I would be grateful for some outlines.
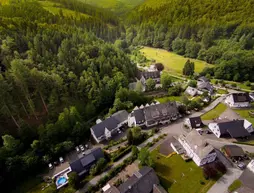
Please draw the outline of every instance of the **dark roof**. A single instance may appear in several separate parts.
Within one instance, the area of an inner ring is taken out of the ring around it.
[[[153,185],[155,184],[159,184],[159,180],[155,172],[152,168],[148,167],[144,167],[132,176],[125,182],[118,187],[120,188],[118,188],[121,193],[151,193],[153,190]]]
[[[228,156],[231,157],[237,157],[244,156],[245,154],[242,148],[236,145],[225,145],[225,150]]]
[[[127,120],[128,120],[128,112],[126,110],[122,110],[120,111],[119,111],[113,114],[111,117],[115,118],[119,123],[123,122]]]
[[[169,102],[167,103],[152,105],[149,106],[144,108],[144,111],[145,117],[147,121],[162,117],[169,116],[176,114],[179,114],[178,109],[176,105],[176,102]]]
[[[159,71],[155,71],[149,72],[145,71],[147,72],[141,72],[140,74],[142,78],[142,76],[146,79],[153,78],[151,79],[160,78],[160,72]]]
[[[213,87],[210,82],[198,82],[197,86],[199,90],[200,89],[205,89],[211,92],[213,92]]]
[[[241,193],[254,193],[254,189],[249,188],[245,186],[242,186],[239,188],[234,192]]]
[[[86,170],[90,168],[86,168],[89,166],[93,163],[94,163],[99,159],[104,157],[104,156],[103,152],[101,148],[97,148],[95,149],[94,149],[89,153],[85,155],[81,158],[71,163],[70,164],[71,169],[76,172],[80,175],[88,171]]]
[[[105,131],[105,127],[106,128],[111,131],[112,130],[116,128],[120,122],[118,121],[113,117],[111,117],[107,118],[107,119],[103,121],[98,124],[95,125],[91,128],[94,133],[94,134],[97,138],[103,135],[104,135]]]
[[[193,117],[189,118],[191,125],[192,128],[198,128],[203,125],[202,121],[200,117]],[[199,125],[201,126],[196,126]]]
[[[143,109],[136,109],[138,110],[134,110],[134,115],[136,122],[137,123],[141,123],[145,122],[145,118]]]
[[[206,82],[209,82],[209,80],[204,76],[200,77],[199,76],[198,81]]]
[[[254,185],[253,181],[254,177],[254,173],[250,170],[247,168],[246,168],[242,174],[239,178],[239,179],[242,183],[243,185],[251,189],[254,189]]]
[[[248,93],[234,93],[232,94],[234,102],[250,102],[251,101],[250,97]]]
[[[232,120],[234,121],[222,122],[218,123],[218,126],[220,130],[222,136],[223,135],[228,133],[232,136],[230,137],[236,138],[241,137],[245,137],[250,135],[246,129],[245,129],[243,125],[244,125],[244,120]]]

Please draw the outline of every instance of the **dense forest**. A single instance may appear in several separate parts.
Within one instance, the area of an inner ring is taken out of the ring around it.
[[[122,109],[129,109],[136,105],[140,105],[152,100],[136,92],[127,90],[129,82],[133,80],[137,72],[136,65],[130,61],[129,54],[133,46],[145,45],[168,50],[187,57],[201,59],[216,66],[212,68],[203,70],[203,75],[209,74],[215,78],[238,81],[254,81],[254,14],[253,10],[254,0],[144,0],[134,1],[118,0],[52,0],[48,1],[26,0],[0,0],[0,145],[0,186],[7,191],[30,177],[38,174],[46,167],[47,163],[52,162],[72,149],[76,145],[89,139],[90,133],[89,129],[98,116],[104,117]]]
[[[169,50],[188,57],[200,59],[212,64],[217,64],[213,70],[206,70],[217,78],[222,79],[238,81],[254,81],[254,32],[254,14],[253,10],[254,4],[254,0],[175,0],[148,0],[129,13],[126,22],[128,26],[126,33],[127,42],[134,45],[145,45]]]
[[[16,184],[39,172],[39,168],[45,168],[46,164],[67,152],[79,143],[89,139],[89,122],[102,113],[106,114],[114,102],[116,91],[127,86],[130,79],[135,75],[136,67],[121,49],[106,41],[113,41],[120,35],[121,27],[116,19],[105,12],[70,0],[53,0],[63,7],[90,15],[87,17],[65,17],[61,10],[57,14],[53,14],[44,9],[37,1],[16,1],[0,6],[0,64],[1,68],[0,79],[0,130],[2,147],[0,149],[0,188],[13,188]]]

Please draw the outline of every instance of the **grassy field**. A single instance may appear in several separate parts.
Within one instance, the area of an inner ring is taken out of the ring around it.
[[[181,193],[203,193],[207,192],[210,187],[216,182],[204,179],[202,169],[193,162],[192,161],[186,162],[178,155],[174,155],[168,158],[165,157],[159,154],[157,149],[151,153],[153,159],[155,163],[155,170],[159,178],[162,185],[166,190],[166,191],[174,193],[174,192]],[[200,184],[204,181],[204,185]]]
[[[217,92],[219,94],[228,94],[228,91],[223,89],[217,89],[216,93]]]
[[[229,186],[228,191],[231,192],[232,192],[241,187],[242,185],[241,181],[237,179],[238,180],[236,180]]]
[[[50,12],[55,15],[58,14],[59,14],[60,10],[62,10],[64,16],[67,17],[71,17],[71,16],[76,18],[80,18],[81,16],[84,17],[88,17],[86,18],[90,17],[89,15],[73,11],[74,10],[71,10],[64,8],[61,7],[61,4],[49,1],[39,1],[39,2],[45,10],[46,10]]]
[[[247,86],[243,83],[238,82],[230,81],[223,80],[225,84],[231,84],[229,85],[234,84],[238,85],[236,86],[243,90],[250,91],[251,91],[251,87],[249,86]],[[215,83],[216,80],[221,81],[217,79],[211,79],[211,81],[214,85]]]
[[[181,100],[182,96],[170,96],[168,97],[156,98],[155,100],[159,101],[161,103],[165,103],[171,101],[177,101],[181,102]]]
[[[166,70],[173,72],[173,73],[182,74],[182,70],[186,62],[189,58],[186,58],[184,57],[171,52],[165,51],[167,50],[153,48],[147,47],[145,47],[140,50],[141,54],[142,52],[148,59],[152,60],[156,60],[156,62],[159,62],[164,64]],[[190,59],[192,61],[195,63],[195,72],[200,72],[206,67],[211,67],[214,65],[211,65],[205,62],[200,60]]]
[[[201,116],[202,120],[212,120],[219,117],[227,108],[227,106],[221,103],[220,104],[215,107],[215,108]]]
[[[254,108],[250,109],[234,109],[235,112],[239,114],[242,118],[246,119],[252,123],[254,126],[254,118],[249,115],[249,111],[251,110],[254,111]]]

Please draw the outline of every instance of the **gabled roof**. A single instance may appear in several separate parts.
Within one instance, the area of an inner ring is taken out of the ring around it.
[[[145,118],[143,109],[136,109],[138,110],[134,110],[134,116],[137,124],[138,123],[139,124],[140,123],[144,123],[145,122]]]
[[[137,172],[137,173],[132,176],[125,182],[118,187],[119,191],[122,193],[151,193],[153,189],[153,185],[155,184],[159,184],[159,180],[155,172],[152,168],[148,167],[144,167]]]
[[[190,119],[189,117],[190,123],[192,128],[197,128],[201,126],[203,125],[203,123],[200,117],[191,117]],[[196,126],[199,125],[200,125],[200,126]]]
[[[195,96],[197,94],[198,90],[195,88],[188,86],[186,90],[185,89],[185,93],[190,94],[188,95]]]
[[[155,79],[156,78],[160,78],[160,72],[158,71],[153,71],[149,72],[145,71],[147,72],[140,72],[141,78],[143,76],[146,80],[150,78]]]
[[[254,173],[250,170],[249,170],[247,167],[239,178],[240,181],[242,182],[243,186],[247,187],[253,190],[254,190],[254,185],[253,181],[254,177]]]
[[[196,130],[191,130],[193,131],[189,132],[185,138],[186,141],[191,148],[199,157],[201,159],[205,158],[205,157],[213,151],[214,151],[214,149],[211,145],[207,143],[204,137],[199,134]]]
[[[112,117],[114,118],[120,123],[125,121],[128,120],[128,112],[126,110],[123,110],[119,111],[113,114]]]
[[[221,134],[222,135],[229,133],[233,138],[245,137],[250,135],[246,129],[244,127],[244,120],[234,120],[232,121],[221,122],[217,123]]]
[[[240,157],[245,155],[245,154],[242,148],[236,145],[225,145],[224,148],[225,146],[225,150],[228,156],[231,157]]]
[[[244,102],[250,102],[251,101],[250,97],[248,93],[232,93],[233,99],[233,100],[235,103]]]
[[[144,111],[145,117],[147,121],[150,120],[162,117],[169,116],[176,114],[179,114],[178,109],[176,105],[176,102],[167,102],[169,103],[158,104],[147,107],[144,108]]]
[[[204,76],[201,77],[200,78],[199,76],[198,81],[205,82],[209,82],[209,80]]]
[[[198,82],[197,85],[198,89],[205,89],[211,92],[213,91],[213,87],[210,82]]]
[[[104,156],[103,152],[101,148],[98,148],[91,150],[91,152],[85,155],[81,158],[71,163],[70,162],[70,166],[72,170],[72,171],[76,172],[80,175],[85,174],[83,173],[87,172],[87,167],[94,163],[99,159],[104,157]]]

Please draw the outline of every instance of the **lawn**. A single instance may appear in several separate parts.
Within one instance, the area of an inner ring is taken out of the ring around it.
[[[228,187],[228,191],[231,192],[232,192],[241,187],[242,184],[240,180],[236,179],[238,180],[236,180]]]
[[[228,94],[228,91],[223,89],[217,89],[216,93],[217,92],[219,94]]]
[[[193,161],[186,162],[182,159],[180,155],[174,155],[168,158],[165,157],[159,154],[157,149],[151,153],[153,159],[155,163],[155,170],[159,178],[162,185],[168,192],[187,193],[204,193],[208,191],[211,186],[216,182],[214,181],[204,179],[202,169],[196,165]],[[202,186],[201,182],[205,182]]]
[[[165,103],[171,101],[177,101],[181,102],[181,100],[182,96],[167,96],[169,97],[156,98],[154,99],[160,102],[161,103]]]
[[[215,108],[201,116],[202,120],[212,120],[219,117],[227,108],[227,106],[221,103],[220,104],[215,107]]]
[[[249,86],[247,86],[243,83],[238,82],[230,81],[223,80],[225,84],[231,84],[229,85],[234,84],[238,85],[236,86],[243,90],[247,91],[251,91],[251,87]],[[215,83],[216,80],[221,81],[217,79],[211,79],[211,81],[214,85]]]
[[[141,54],[142,52],[148,59],[152,60],[156,60],[154,61],[164,64],[166,70],[179,74],[182,74],[182,70],[186,62],[189,58],[186,58],[182,56],[175,54],[176,53],[165,51],[167,50],[153,48],[149,47],[145,47],[140,50]],[[200,72],[206,67],[213,67],[213,65],[211,65],[201,60],[189,59],[195,63],[195,72]]]
[[[249,115],[249,111],[254,110],[254,108],[250,109],[234,109],[235,112],[239,114],[242,118],[246,119],[252,123],[254,126],[254,118]]]
[[[80,18],[80,16],[87,17],[87,18],[90,17],[89,15],[78,12],[75,12],[75,11],[60,7],[63,6],[59,3],[52,2],[50,1],[39,1],[39,2],[45,10],[49,11],[50,12],[55,15],[58,14],[59,14],[60,10],[62,10],[64,16],[67,17],[71,17],[71,16],[76,18]]]

